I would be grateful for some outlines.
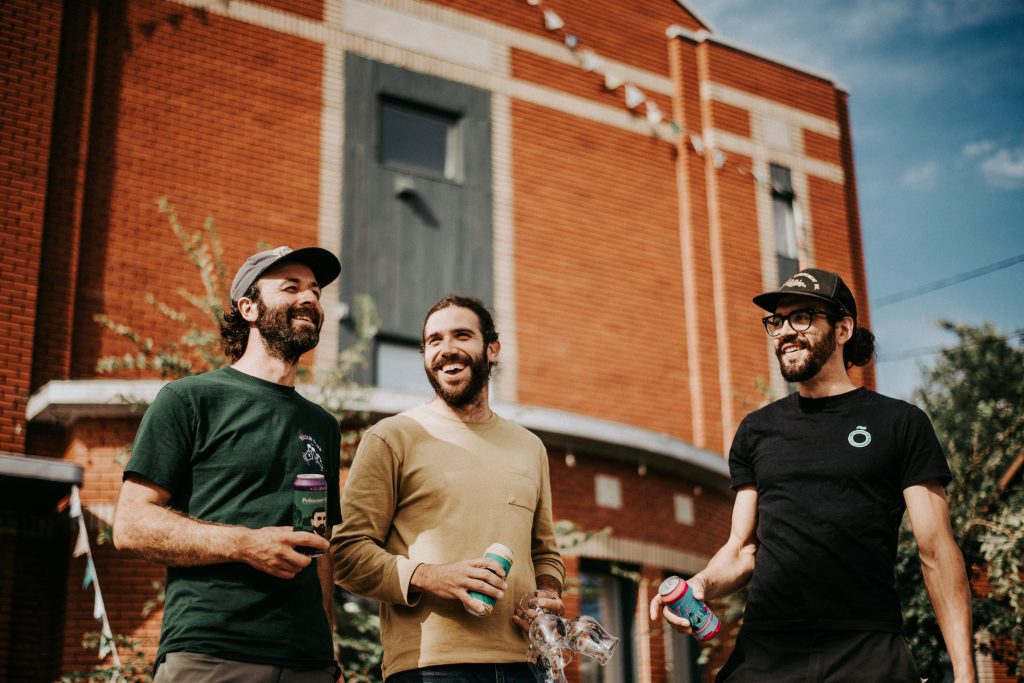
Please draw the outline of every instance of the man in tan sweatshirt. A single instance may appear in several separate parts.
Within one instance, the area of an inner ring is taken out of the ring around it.
[[[501,349],[490,312],[478,299],[449,295],[433,306],[425,317],[422,338],[425,370],[437,396],[430,402],[379,422],[363,435],[342,496],[342,525],[332,540],[336,582],[350,592],[380,601],[384,676],[388,683],[455,681],[530,683],[538,679],[536,668],[527,662],[526,622],[515,608],[522,595],[539,587],[560,596],[565,569],[555,543],[547,455],[541,440],[525,429],[491,412],[487,384]],[[515,559],[507,575],[497,563],[481,556],[493,541],[509,546]],[[469,591],[497,599],[492,613],[479,617],[482,605]],[[559,597],[541,604],[545,609],[561,614],[564,609]]]

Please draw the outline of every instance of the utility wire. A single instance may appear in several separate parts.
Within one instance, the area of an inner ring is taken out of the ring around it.
[[[1024,253],[986,266],[981,267],[923,285],[885,296],[877,298],[872,305],[875,309],[960,283],[983,275],[1003,269],[1024,261]]]
[[[920,347],[887,353],[878,353],[876,357],[876,362],[880,363],[900,361],[934,354],[954,348],[956,346],[942,345],[938,346]],[[1024,328],[1020,328],[1007,335],[1008,339],[1024,336]],[[973,342],[963,346],[974,346],[978,342]]]

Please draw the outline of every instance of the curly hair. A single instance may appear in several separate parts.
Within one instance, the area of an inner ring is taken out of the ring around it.
[[[859,325],[854,328],[852,338],[843,346],[843,353],[844,361],[847,367],[854,366],[864,366],[874,357],[876,349],[875,335],[868,329]]]
[[[230,311],[225,311],[220,326],[221,343],[225,355],[233,362],[238,361],[246,351],[249,335],[250,323],[242,316],[236,302],[232,301]],[[261,300],[259,290],[255,282],[241,298],[247,298],[258,305]]]
[[[854,328],[851,338],[843,347],[843,359],[846,367],[866,365],[875,356],[876,350],[875,336],[868,328],[860,326],[854,318]],[[843,318],[852,316],[829,305],[826,311],[827,320],[833,325]]]
[[[484,342],[485,347],[494,342],[498,341],[499,335],[495,328],[493,318],[486,306],[479,298],[454,294],[449,294],[437,302],[429,309],[424,318],[421,333],[420,351],[424,350],[423,332],[431,315],[440,310],[450,307],[460,307],[469,309],[475,313],[480,323],[480,329]]]

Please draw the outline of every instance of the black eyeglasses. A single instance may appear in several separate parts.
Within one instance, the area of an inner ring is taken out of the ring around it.
[[[767,316],[762,319],[767,334],[772,337],[776,337],[780,335],[784,325],[788,321],[792,329],[797,332],[808,330],[813,323],[814,315],[829,317],[827,312],[814,309],[800,309],[785,315],[775,314]]]

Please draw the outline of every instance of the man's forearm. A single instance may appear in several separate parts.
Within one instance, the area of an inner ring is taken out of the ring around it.
[[[152,562],[169,566],[194,566],[223,563],[235,560],[240,539],[247,530],[242,527],[218,524],[194,519],[168,508],[156,505],[148,505],[144,508],[129,512],[119,511],[119,519],[115,520],[115,544],[118,549],[132,552]],[[124,519],[125,514],[130,515],[130,519]]]
[[[732,594],[747,584],[751,578],[754,568],[754,561],[756,546],[750,545],[737,546],[733,544],[728,544],[720,549],[712,558],[704,569],[697,574],[694,578],[700,577],[703,587],[703,596],[705,600],[721,598]]]
[[[922,570],[931,603],[950,657],[957,683],[974,682],[976,675],[972,653],[971,596],[962,557],[956,545],[950,544],[931,557],[922,555]]]
[[[556,577],[545,574],[536,576],[536,582],[538,589],[548,590],[553,592],[560,596],[562,592],[562,584]]]

